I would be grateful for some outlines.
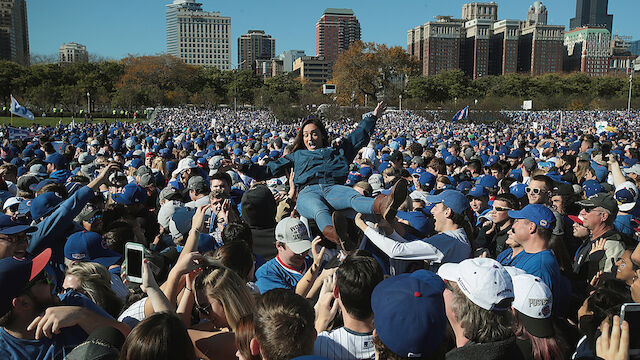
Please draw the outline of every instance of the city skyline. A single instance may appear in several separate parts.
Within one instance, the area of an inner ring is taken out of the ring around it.
[[[151,55],[167,52],[165,38],[165,6],[172,1],[143,0],[135,1],[116,0],[106,3],[100,3],[75,0],[53,3],[46,0],[32,0],[27,2],[29,22],[30,46],[32,55],[54,55],[62,43],[74,41],[85,44],[90,54],[116,59],[131,55]],[[433,20],[436,15],[449,15],[460,18],[461,5],[470,1],[457,0],[444,3],[431,1],[411,1],[395,2],[397,10],[389,11],[388,4],[373,4],[358,0],[345,2],[333,1],[312,4],[288,1],[282,1],[273,6],[263,7],[260,2],[251,0],[241,3],[203,1],[203,10],[221,12],[222,16],[231,16],[231,39],[236,39],[250,29],[262,29],[278,40],[276,55],[291,49],[302,49],[309,55],[316,55],[315,24],[327,7],[351,8],[360,22],[362,30],[362,40],[406,48],[406,30]],[[627,10],[633,7],[633,0],[620,0],[609,3],[609,13],[614,16],[613,33],[630,36],[635,40],[640,39],[640,28],[634,25],[633,13]],[[550,24],[563,25],[568,29],[570,19],[575,17],[575,1],[569,0],[562,3],[548,1],[543,3],[548,7]],[[513,1],[496,1],[499,7],[498,18],[525,20],[532,1],[517,0]],[[237,54],[237,43],[232,40],[231,54]],[[232,55],[232,64],[238,59]],[[92,14],[103,14],[97,17]]]

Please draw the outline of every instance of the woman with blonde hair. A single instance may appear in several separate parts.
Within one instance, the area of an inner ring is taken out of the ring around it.
[[[203,263],[202,271],[191,282],[192,274],[188,276],[187,284],[177,313],[191,314],[192,305],[196,308],[204,322],[191,327],[189,334],[194,345],[198,356],[202,358],[231,359],[236,359],[235,335],[233,333],[243,317],[253,314],[255,310],[255,301],[242,278],[234,271],[223,266],[219,261],[205,256]]]
[[[64,292],[75,291],[86,296],[112,316],[117,317],[122,309],[123,304],[121,300],[111,288],[111,276],[108,270],[103,266],[97,263],[89,262],[78,262],[71,265],[66,272],[63,284]]]

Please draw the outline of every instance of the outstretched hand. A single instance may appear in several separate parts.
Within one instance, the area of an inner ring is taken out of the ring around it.
[[[384,101],[380,101],[377,105],[373,112],[373,114],[376,118],[380,118],[384,113],[384,112],[386,109],[386,103],[385,105]]]

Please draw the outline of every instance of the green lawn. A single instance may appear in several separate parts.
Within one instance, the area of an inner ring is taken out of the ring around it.
[[[25,127],[30,126],[35,123],[35,124],[40,125],[53,126],[57,125],[60,120],[60,117],[35,117],[33,121],[21,117],[13,116],[13,126],[20,127]],[[0,116],[0,125],[11,125],[11,117],[7,116]],[[116,119],[108,118],[105,120],[109,123],[113,123],[119,120],[123,122],[132,122],[134,119]],[[62,124],[68,124],[72,121],[71,117],[63,117],[62,120]],[[85,121],[83,117],[81,118],[75,118],[76,124],[81,124]],[[92,123],[97,123],[101,122],[106,119],[100,118],[94,118]],[[137,120],[138,123],[141,120]]]

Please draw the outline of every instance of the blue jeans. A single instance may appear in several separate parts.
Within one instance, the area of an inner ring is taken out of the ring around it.
[[[322,231],[326,226],[332,225],[331,209],[336,210],[352,209],[363,214],[372,214],[374,199],[362,195],[352,188],[344,185],[335,185],[317,184],[305,187],[299,194],[297,200],[297,209],[300,214],[306,218],[315,220],[319,229]]]

